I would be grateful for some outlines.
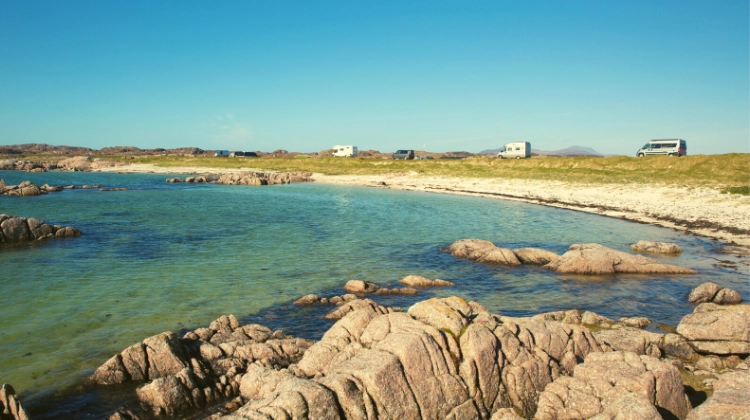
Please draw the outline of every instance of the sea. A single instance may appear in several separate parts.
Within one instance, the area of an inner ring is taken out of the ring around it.
[[[291,302],[304,295],[334,296],[345,293],[342,287],[351,278],[393,287],[407,274],[452,281],[455,287],[421,289],[415,296],[369,296],[380,304],[408,309],[413,303],[435,297],[457,296],[483,304],[491,313],[513,316],[529,316],[544,312],[573,309],[590,310],[608,317],[645,316],[652,320],[649,328],[657,331],[660,325],[674,327],[694,307],[685,301],[689,290],[708,280],[739,291],[747,300],[747,266],[729,264],[737,259],[715,252],[723,243],[660,227],[586,213],[498,199],[314,183],[268,186],[165,183],[167,175],[70,172],[29,173],[0,170],[0,178],[10,185],[29,180],[38,185],[95,185],[126,190],[72,189],[35,197],[0,197],[0,213],[37,218],[49,223],[77,227],[83,236],[0,246],[0,382],[12,384],[32,418],[102,418],[119,403],[113,392],[90,386],[85,379],[105,361],[128,346],[163,331],[183,332],[207,325],[221,315],[233,314],[244,323],[258,323],[291,335],[317,340],[333,324],[323,316],[335,307],[324,305],[298,307]],[[510,268],[454,258],[440,249],[464,237],[484,239],[506,248],[538,247],[562,254],[573,243],[598,243],[627,253],[637,240],[675,242],[685,251],[677,257],[658,256],[654,258],[696,270],[696,275],[642,275],[576,276],[560,275],[534,265]]]

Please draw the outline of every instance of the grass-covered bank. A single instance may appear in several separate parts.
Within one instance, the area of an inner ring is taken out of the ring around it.
[[[750,154],[727,154],[722,155],[701,155],[682,157],[648,157],[640,158],[619,156],[602,158],[592,157],[570,157],[536,158],[520,160],[506,160],[493,158],[477,157],[460,160],[417,160],[409,161],[366,158],[258,158],[252,159],[238,158],[188,157],[154,156],[137,158],[130,161],[168,167],[184,167],[237,168],[248,167],[281,171],[303,171],[320,173],[328,175],[372,175],[415,172],[421,175],[432,176],[550,180],[580,183],[631,183],[688,186],[708,186],[741,187],[750,185]],[[729,190],[734,193],[748,190]]]

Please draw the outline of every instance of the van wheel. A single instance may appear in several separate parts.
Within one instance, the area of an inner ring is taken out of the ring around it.
[[[676,155],[672,153],[669,153],[668,156],[673,157]]]
[[[516,157],[516,159],[521,159],[521,157]]]
[[[641,154],[638,154],[639,159],[640,157],[644,157],[645,155],[643,153],[639,153]]]

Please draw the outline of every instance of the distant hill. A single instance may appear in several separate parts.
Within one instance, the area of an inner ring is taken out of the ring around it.
[[[532,148],[532,155],[547,156],[604,156],[604,155],[589,147],[581,146],[575,146],[575,145],[566,148],[552,151],[541,150]],[[497,154],[501,149],[500,147],[496,149],[489,149],[481,151],[477,154],[483,155],[484,154]]]

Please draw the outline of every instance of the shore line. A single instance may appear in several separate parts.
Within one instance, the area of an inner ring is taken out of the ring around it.
[[[723,194],[715,188],[705,187],[619,184],[574,184],[557,181],[546,181],[522,179],[476,178],[454,178],[422,175],[412,172],[380,175],[328,175],[314,173],[313,178],[316,182],[343,185],[353,185],[481,197],[517,201],[570,210],[579,211],[641,223],[651,224],[717,240],[725,243],[750,247],[750,196]],[[149,164],[133,164],[124,166],[94,169],[103,172],[152,173],[169,174],[207,174],[232,173],[259,170],[252,168],[231,169],[195,167],[161,167]]]

